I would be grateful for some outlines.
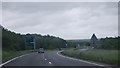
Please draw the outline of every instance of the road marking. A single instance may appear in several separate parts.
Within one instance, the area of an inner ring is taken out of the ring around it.
[[[44,54],[43,53],[43,58],[45,58]]]
[[[47,60],[46,58],[45,60]]]
[[[43,53],[43,58],[45,58],[45,59],[43,60],[47,60],[45,57],[45,56]],[[49,62],[47,63],[51,64],[53,63]]]
[[[5,62],[1,64],[0,63],[0,67],[12,61],[22,57],[27,55],[29,54],[24,54],[26,55],[22,55],[14,58]],[[31,54],[31,53],[30,52],[30,54]]]
[[[49,64],[52,64],[50,61]]]
[[[0,64],[0,66],[2,66],[14,60],[24,56],[23,54],[22,56],[16,57],[10,60],[9,60],[6,62],[2,64]]]
[[[47,60],[45,57],[44,53],[43,56],[44,60]]]
[[[45,56],[43,53],[43,58],[45,58],[45,59],[43,60],[47,60],[45,57]],[[47,63],[51,64],[53,63],[49,62]]]
[[[67,58],[73,60],[80,61],[86,63],[95,65],[100,66],[105,66],[103,65],[91,62],[86,61],[84,60],[73,58],[65,56],[58,54],[62,51],[58,51],[60,52],[57,52],[57,56],[58,55],[62,57]]]

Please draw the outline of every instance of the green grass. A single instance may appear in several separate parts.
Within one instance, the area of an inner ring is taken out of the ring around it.
[[[0,48],[0,59],[2,56],[2,50]]]
[[[71,48],[72,49],[67,49],[62,53],[65,55],[66,55],[77,58],[87,59],[91,60],[104,62],[109,64],[116,65],[118,64],[118,59],[119,61],[118,56],[118,51],[116,50],[102,50],[98,49],[90,50],[82,52],[78,51],[77,49]]]
[[[15,57],[28,53],[32,52],[30,51],[2,51],[2,62],[5,62]]]
[[[0,48],[0,65],[2,62],[2,50]]]

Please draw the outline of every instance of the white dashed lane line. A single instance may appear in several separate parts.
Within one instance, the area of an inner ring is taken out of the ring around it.
[[[43,54],[43,57],[46,62],[47,60],[49,64],[52,65],[52,62],[48,61],[45,57],[45,54]]]
[[[46,58],[45,60],[47,60]]]
[[[50,61],[49,64],[52,64]]]

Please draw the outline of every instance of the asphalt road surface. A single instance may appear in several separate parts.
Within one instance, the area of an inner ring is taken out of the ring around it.
[[[36,53],[38,52],[31,53],[19,58],[12,61],[4,65],[5,66],[100,66],[104,64],[100,64],[86,61],[80,60],[75,59],[67,57],[62,55],[57,51],[45,51],[45,53]]]

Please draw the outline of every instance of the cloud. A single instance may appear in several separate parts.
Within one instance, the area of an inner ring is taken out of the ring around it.
[[[0,1],[0,24],[2,24],[2,3]]]
[[[3,2],[118,2],[120,0],[3,0]]]
[[[117,12],[118,14],[117,8],[118,10],[118,4],[115,2],[100,2],[102,3],[96,2],[87,2],[89,3],[84,2],[76,3],[77,2],[71,3],[64,3],[66,2],[58,3],[60,2],[54,3],[55,2],[47,3],[43,3],[23,2],[19,3],[17,2],[9,3],[11,2],[6,2],[4,3],[3,4],[3,26],[4,26],[13,31],[23,33],[33,33],[48,34],[57,36],[61,37],[65,39],[73,39],[86,38],[90,38],[91,34],[96,33],[98,37],[115,36],[117,36],[118,32],[118,18],[117,20],[118,15]]]

